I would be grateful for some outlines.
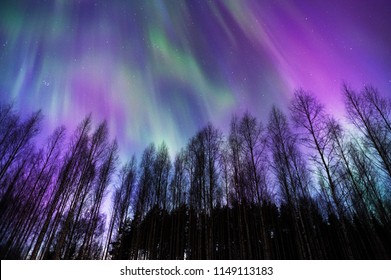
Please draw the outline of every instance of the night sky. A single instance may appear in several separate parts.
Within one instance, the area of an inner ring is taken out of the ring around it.
[[[343,116],[341,89],[344,81],[357,90],[367,83],[373,84],[386,97],[391,91],[391,1],[364,1],[354,0],[316,1],[312,0],[282,1],[235,1],[94,1],[90,0],[16,1],[1,1],[0,2],[0,102],[14,102],[16,110],[27,113],[42,108],[45,116],[45,130],[50,131],[60,124],[65,124],[71,132],[90,111],[95,121],[107,119],[112,137],[117,137],[122,153],[139,153],[151,142],[158,144],[165,141],[172,153],[184,146],[189,138],[209,121],[226,132],[233,114],[239,115],[247,110],[265,122],[273,104],[286,108],[295,90],[300,87],[310,91],[320,99],[332,113]]]

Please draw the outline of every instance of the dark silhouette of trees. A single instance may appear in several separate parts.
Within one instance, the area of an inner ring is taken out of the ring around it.
[[[137,175],[137,166],[136,157],[133,155],[130,161],[124,165],[121,169],[119,173],[119,188],[114,190],[114,194],[112,200],[111,215],[110,222],[107,234],[104,251],[104,259],[108,258],[110,252],[110,248],[114,239],[119,238],[125,229],[125,226],[129,217],[133,214],[132,210],[133,195],[135,190],[135,186]]]
[[[302,201],[308,201],[310,197],[310,186],[309,175],[301,153],[298,147],[297,137],[292,132],[285,115],[277,108],[273,107],[270,117],[268,129],[270,151],[273,158],[273,172],[280,188],[282,201],[290,211],[294,229],[293,234],[297,245],[298,257],[305,259],[312,259],[312,254],[310,237],[313,233],[311,227],[307,228],[305,218],[308,213],[301,205]],[[313,225],[311,214],[308,217],[308,224]],[[317,239],[312,239],[312,242],[317,242]]]
[[[42,115],[38,111],[24,119],[9,105],[0,105],[0,258],[5,259],[387,259],[391,257],[391,103],[370,86],[358,93],[344,85],[344,101],[346,106],[348,126],[332,117],[313,95],[302,90],[296,91],[288,115],[276,107],[272,107],[266,127],[250,113],[232,118],[227,136],[210,123],[198,131],[178,153],[171,156],[165,142],[157,146],[153,143],[147,146],[138,162],[135,156],[120,166],[118,145],[115,140],[110,140],[106,121],[94,126],[90,115],[85,118],[71,136],[67,136],[64,127],[58,127],[46,141],[39,138]]]

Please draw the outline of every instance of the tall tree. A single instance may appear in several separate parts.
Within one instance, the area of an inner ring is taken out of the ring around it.
[[[266,142],[263,135],[264,129],[262,123],[258,122],[256,118],[246,112],[242,118],[239,125],[239,137],[242,144],[242,150],[246,174],[248,174],[248,178],[247,182],[250,187],[250,191],[251,197],[256,198],[252,202],[262,205],[265,202],[270,199],[267,187],[268,180],[267,169],[267,163]],[[262,249],[265,260],[271,258],[269,239],[266,227],[265,218],[262,207],[260,209],[260,223],[262,242]],[[252,258],[251,253],[250,254],[250,258]]]
[[[306,146],[315,152],[311,158],[316,164],[319,170],[318,174],[321,188],[326,200],[330,197],[330,208],[335,208],[337,214],[340,222],[346,249],[346,255],[349,259],[353,257],[352,249],[347,231],[345,219],[344,198],[340,196],[343,191],[338,183],[338,173],[340,162],[335,153],[331,141],[327,124],[328,117],[323,107],[316,98],[312,95],[301,90],[295,92],[294,98],[291,104],[291,111],[293,120],[298,128],[302,129],[301,137]]]
[[[84,155],[83,151],[88,139],[88,134],[91,128],[91,116],[84,119],[77,129],[74,136],[70,147],[64,158],[64,162],[61,168],[51,197],[49,203],[49,208],[44,218],[43,216],[44,221],[34,245],[30,257],[32,259],[43,258],[46,252],[49,248],[56,232],[64,209],[67,203],[67,201],[72,191],[72,187],[76,180],[80,167],[80,160]],[[45,244],[44,241],[46,236]]]
[[[111,181],[111,177],[115,171],[118,160],[118,146],[115,140],[108,148],[100,166],[96,177],[94,187],[92,191],[92,198],[90,210],[88,210],[88,220],[87,229],[85,234],[84,239],[79,251],[79,258],[83,259],[87,259],[91,258],[93,251],[92,252],[93,247],[95,234],[98,228],[101,217],[100,211],[102,206],[103,200],[105,196],[107,189]]]
[[[269,145],[273,158],[273,170],[281,190],[283,200],[291,210],[292,219],[295,230],[294,234],[295,236],[300,258],[308,259],[312,259],[311,247],[309,238],[309,234],[305,225],[303,209],[300,204],[303,200],[307,200],[310,195],[310,189],[307,171],[298,147],[297,139],[290,129],[286,116],[279,110],[275,107],[273,107],[270,117],[268,128]]]

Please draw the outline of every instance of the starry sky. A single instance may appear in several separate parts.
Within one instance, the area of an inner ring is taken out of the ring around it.
[[[69,130],[73,130],[86,114],[91,113],[96,122],[106,119],[112,136],[117,138],[122,154],[139,153],[151,142],[159,143],[165,141],[172,153],[178,151],[196,131],[210,121],[217,127],[227,130],[232,115],[248,111],[265,122],[272,105],[287,107],[295,89],[303,88],[312,92],[335,114],[343,115],[341,88],[344,81],[357,89],[368,83],[373,84],[384,96],[391,93],[391,0],[332,0],[328,1],[312,0],[185,1],[67,0],[40,1],[42,0],[8,1],[1,0],[0,5],[0,102],[14,102],[17,110],[25,113],[42,108],[45,116],[45,130],[51,131],[60,124],[65,124]]]

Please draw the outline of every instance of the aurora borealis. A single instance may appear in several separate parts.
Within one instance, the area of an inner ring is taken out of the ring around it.
[[[96,121],[107,119],[112,137],[117,137],[122,153],[139,152],[150,142],[166,142],[172,152],[184,146],[188,138],[209,121],[224,130],[233,114],[240,114],[247,110],[259,117],[266,117],[272,105],[286,106],[293,94],[294,89],[301,87],[312,92],[335,113],[342,113],[343,107],[340,101],[341,84],[345,81],[357,89],[370,82],[383,94],[389,94],[391,85],[391,3],[387,1],[313,1],[309,0],[281,1],[111,1],[73,0],[27,1],[0,1],[0,102],[14,102],[16,108],[22,112],[43,109],[49,131],[63,123],[71,130],[90,111]]]

